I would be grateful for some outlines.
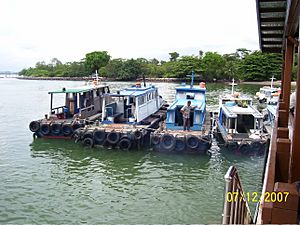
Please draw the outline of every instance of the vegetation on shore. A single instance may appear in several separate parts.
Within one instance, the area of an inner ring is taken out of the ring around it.
[[[111,59],[111,56],[105,51],[97,51],[86,54],[85,58],[78,62],[71,62],[63,63],[54,57],[49,64],[42,62],[37,62],[34,68],[27,68],[19,72],[20,75],[38,77],[81,77],[88,76],[98,69],[100,76],[120,80],[133,80],[142,76],[154,78],[184,78],[194,70],[198,78],[202,80],[211,81],[229,80],[233,77],[236,79],[248,81],[258,81],[267,80],[274,75],[278,80],[281,74],[282,60],[281,54],[267,53],[263,53],[260,51],[252,51],[242,48],[233,53],[222,55],[216,52],[206,52],[200,51],[198,56],[193,55],[189,56],[181,56],[176,52],[169,53],[170,57],[169,61],[160,61],[154,58],[149,60],[144,58],[130,59],[120,59],[122,58]]]

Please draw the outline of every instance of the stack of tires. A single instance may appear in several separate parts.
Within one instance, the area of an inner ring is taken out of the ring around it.
[[[84,126],[84,124],[74,123],[73,125],[72,122],[66,122],[56,121],[52,122],[48,121],[44,122],[45,121],[32,121],[29,125],[29,129],[34,133],[34,137],[54,136],[57,137],[71,137],[74,131]]]
[[[200,136],[200,137],[193,135],[174,135],[167,133],[152,133],[151,136],[151,144],[154,151],[165,152],[187,153],[206,154],[209,149],[210,149],[211,145],[211,141],[209,137],[210,136]]]
[[[105,129],[101,129],[95,128],[97,129],[89,129],[85,130],[85,129],[78,130],[78,134],[76,131],[76,137],[75,141],[81,141],[84,146],[90,147],[94,147],[95,145],[99,145],[105,147],[116,149],[124,150],[126,151],[134,149],[141,149],[143,145],[149,136],[148,132],[142,130],[136,130],[124,133],[113,130],[107,132]]]

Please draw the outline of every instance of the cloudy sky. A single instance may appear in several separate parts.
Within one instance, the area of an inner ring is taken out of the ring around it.
[[[133,58],[142,57],[147,58],[168,59],[168,53],[176,51],[181,55],[197,55],[199,50],[208,51],[216,51],[220,53],[230,53],[241,47],[253,50],[259,49],[255,0],[131,0],[0,0],[0,70],[18,71],[25,67],[34,66],[37,61],[44,61],[48,62],[55,57],[64,62],[81,60],[88,52],[99,50],[106,50],[114,58]]]

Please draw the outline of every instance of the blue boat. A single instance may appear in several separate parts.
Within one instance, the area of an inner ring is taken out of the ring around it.
[[[211,146],[211,138],[210,133],[211,127],[210,120],[207,116],[206,109],[206,90],[205,83],[201,82],[199,86],[194,86],[194,72],[192,72],[190,85],[183,84],[176,88],[175,99],[173,103],[171,103],[167,110],[167,116],[165,124],[160,131],[155,132],[152,136],[151,142],[152,140],[153,149],[159,151],[168,152],[172,151],[176,152],[199,153],[207,153]],[[190,131],[184,131],[183,122],[183,115],[180,110],[186,105],[189,100],[193,109],[190,114]]]

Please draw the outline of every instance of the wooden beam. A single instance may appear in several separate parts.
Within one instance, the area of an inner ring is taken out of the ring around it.
[[[279,31],[277,30],[283,31],[284,29],[284,27],[282,26],[260,26],[261,31]]]
[[[286,8],[284,7],[266,7],[264,8],[260,8],[260,13],[264,13],[271,12],[271,13],[276,12],[285,12],[286,10]]]
[[[282,95],[283,94],[284,109],[288,114],[289,110],[290,98],[291,87],[292,69],[293,65],[294,47],[294,43],[287,39],[286,40],[286,44],[285,57],[284,76],[284,82],[282,83],[283,89]],[[282,126],[283,127],[287,127],[288,125],[288,121],[284,120]]]
[[[265,18],[261,18],[261,20],[259,21],[264,22],[284,22],[285,18],[283,17],[269,17]]]
[[[300,50],[299,48],[298,53],[298,62],[297,73],[296,94],[296,104],[294,114],[293,133],[291,151],[291,159],[290,178],[290,182],[300,181],[300,177],[300,137],[300,90],[300,53],[299,55]]]

